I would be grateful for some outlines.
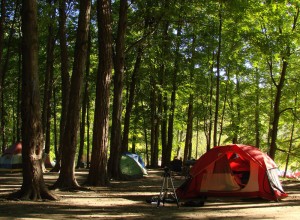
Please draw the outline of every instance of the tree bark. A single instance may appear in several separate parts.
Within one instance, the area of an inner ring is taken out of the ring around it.
[[[171,101],[170,107],[170,111],[168,121],[168,139],[166,155],[166,159],[165,163],[168,165],[170,164],[171,156],[173,145],[173,140],[174,134],[173,136],[174,123],[174,119],[176,102],[177,82],[177,76],[179,69],[180,53],[179,53],[181,42],[181,40],[182,28],[180,23],[177,29],[177,39],[175,52],[174,67],[172,78],[172,90],[171,97],[170,101]],[[185,162],[187,158],[184,158]]]
[[[86,152],[87,158],[87,164],[86,168],[89,169],[90,165],[90,119],[89,115],[90,109],[90,102],[88,90],[90,89],[86,87],[87,93],[86,92],[87,98],[86,96],[87,100],[87,104],[86,102],[87,105],[86,107],[87,109],[86,119],[87,127],[87,154]]]
[[[135,63],[133,72],[131,77],[131,81],[130,85],[128,102],[127,102],[125,115],[124,120],[123,136],[122,143],[122,147],[121,151],[124,152],[128,152],[129,150],[128,145],[128,141],[130,122],[130,118],[132,110],[134,103],[136,86],[137,82],[137,79],[141,63],[141,61],[143,53],[143,48],[140,44],[137,51],[137,55]]]
[[[213,105],[213,80],[213,64],[211,67],[211,74],[209,82],[210,80],[209,99],[208,107],[209,109],[209,116],[207,120],[209,122],[207,122],[206,139],[207,137],[206,151],[210,150],[211,148],[212,135],[213,119],[213,111],[212,113]],[[214,54],[213,52],[213,56],[214,58]]]
[[[214,129],[213,142],[214,146],[217,146],[217,141],[218,123],[219,106],[220,88],[220,63],[221,49],[222,31],[222,11],[221,13],[222,7],[222,3],[218,3],[220,4],[219,13],[219,25],[218,42],[217,61],[217,67],[216,86],[216,95],[215,112],[214,125]]]
[[[111,134],[110,153],[110,157],[108,166],[109,176],[115,179],[120,179],[120,167],[122,135],[121,132],[122,110],[123,110],[122,105],[123,96],[122,98],[123,86],[124,70],[125,62],[125,37],[127,25],[127,15],[128,5],[127,0],[120,0],[119,19],[118,24],[118,28],[116,42],[116,53],[114,59],[114,71],[115,69],[114,78],[114,94],[113,101],[112,124]]]
[[[188,110],[187,117],[188,115],[187,122],[186,136],[185,140],[184,157],[185,161],[189,159],[191,159],[192,149],[192,145],[193,127],[193,104],[194,98],[193,94],[190,94],[189,99]]]
[[[186,135],[185,142],[184,154],[184,158],[189,159],[191,159],[192,149],[193,126],[193,122],[194,114],[193,115],[194,108],[194,104],[193,106],[194,100],[194,92],[191,92],[189,96],[188,108],[187,121]],[[191,89],[190,87],[190,91],[193,91],[192,86],[193,88],[194,76],[194,68],[195,61],[194,63],[195,55],[195,36],[193,36],[192,40],[192,44],[191,53],[192,53],[189,70],[190,70],[190,78],[189,76],[190,82],[189,82]]]
[[[297,119],[296,115],[294,114],[292,122],[291,134],[290,135],[289,147],[285,163],[285,167],[284,176],[285,179],[288,169],[288,167],[290,159],[290,154],[291,154],[293,149],[294,135],[295,127],[295,123]],[[296,92],[294,104],[294,106],[297,106],[298,93]]]
[[[22,0],[22,30],[23,36],[22,41],[23,63],[22,86],[22,149],[23,171],[23,181],[21,189],[17,194],[19,198],[27,200],[50,199],[56,199],[56,197],[49,191],[45,185],[43,177],[42,166],[43,133],[42,129],[41,116],[39,84],[38,69],[38,40],[37,17],[37,6],[35,0]]]
[[[273,109],[273,117],[271,133],[271,141],[270,146],[269,155],[274,161],[277,146],[276,143],[277,139],[278,127],[280,115],[280,105],[282,89],[283,89],[286,75],[288,63],[285,59],[284,57],[283,59],[283,63],[281,72],[280,76],[280,80],[278,85],[276,85],[276,94],[275,101]]]
[[[80,144],[78,154],[77,163],[76,168],[83,168],[83,155],[85,139],[85,132],[86,122],[87,116],[86,118],[88,106],[88,94],[90,69],[90,61],[91,41],[91,35],[89,31],[88,49],[87,56],[86,72],[85,83],[84,93],[82,103],[81,119],[80,132]]]
[[[67,120],[65,130],[69,132],[64,133],[62,150],[61,167],[59,177],[53,187],[56,188],[75,188],[79,187],[75,177],[75,166],[74,166],[77,142],[78,131],[79,125],[82,89],[83,81],[83,77],[85,72],[87,56],[88,38],[90,20],[91,0],[80,0],[80,8],[78,24],[75,47],[73,68],[71,80],[70,94],[69,99],[69,104],[67,114]]]
[[[4,43],[4,26],[6,14],[6,2],[5,0],[1,0],[1,9],[0,28],[0,63],[1,65],[2,63],[3,47]],[[2,137],[2,141],[1,152],[3,153],[5,150],[6,146],[4,134],[4,118],[3,111],[2,114],[0,116],[0,121],[1,125],[0,130],[0,136]],[[2,96],[3,92],[3,72],[0,64],[0,107],[1,111],[2,111],[3,104],[3,100]]]
[[[94,186],[105,186],[109,183],[107,169],[107,159],[109,123],[109,103],[112,68],[112,38],[110,0],[97,0],[98,33],[99,45],[98,43],[99,57],[96,94],[96,98],[94,120],[92,154],[91,159],[91,163],[88,176],[87,183]]]
[[[67,44],[66,29],[66,0],[59,0],[59,38],[60,44],[61,76],[61,85],[62,97],[60,125],[60,130],[59,145],[58,150],[56,156],[56,162],[55,166],[52,170],[53,172],[57,172],[60,170],[61,164],[61,152],[63,143],[63,139],[65,131],[67,112],[69,100],[70,83],[69,68],[69,61]]]
[[[50,149],[50,128],[51,122],[50,124],[51,114],[51,108],[50,101],[52,97],[53,84],[54,64],[54,50],[55,40],[53,23],[51,21],[48,27],[48,35],[47,46],[46,51],[47,51],[45,79],[44,86],[44,97],[43,101],[42,122],[45,140],[45,157],[49,157]],[[52,8],[51,12],[49,13],[49,17],[54,20],[55,18],[55,9],[53,6],[53,0],[47,0],[48,4],[50,8]]]
[[[166,42],[170,41],[169,40],[169,36],[168,32],[170,24],[169,20],[168,19],[162,22],[162,38],[161,45],[162,49],[161,56],[162,62],[160,66],[159,82],[161,89],[159,90],[158,99],[158,109],[160,116],[161,114],[160,123],[161,129],[162,161],[161,166],[164,167],[168,165],[167,153],[168,149],[167,134],[167,118],[168,112],[167,95],[163,92],[166,88],[166,75],[167,77],[166,68],[166,64],[165,60],[169,59],[168,58],[170,48],[169,47],[169,46]],[[167,11],[169,10],[169,0],[166,0],[164,4],[164,10]]]
[[[271,141],[270,146],[269,155],[274,161],[277,145],[276,146],[277,139],[278,127],[280,115],[280,108],[281,96],[282,90],[285,84],[285,80],[287,72],[288,62],[289,57],[290,59],[291,52],[291,48],[288,44],[283,52],[282,61],[282,67],[279,82],[280,83],[276,84],[272,74],[271,76],[274,84],[275,84],[276,90],[276,95],[273,110],[273,117],[271,135]],[[292,28],[291,32],[293,33],[296,29],[300,11],[299,7],[297,7],[297,10],[295,15],[294,16]],[[282,34],[282,30],[280,27],[279,30],[280,34]]]
[[[255,78],[255,82],[256,80],[255,87],[256,85],[256,90],[255,95],[256,93],[256,98],[255,103],[256,101],[255,110],[255,142],[255,146],[258,148],[260,148],[260,115],[260,91],[259,84],[260,80],[258,71],[256,69]]]
[[[150,161],[150,165],[153,169],[154,168],[158,167],[158,141],[159,133],[158,129],[159,129],[158,123],[157,110],[157,92],[156,94],[157,88],[157,83],[153,76],[150,76],[150,82],[151,88],[150,95],[151,123],[150,145],[150,156],[151,154]]]

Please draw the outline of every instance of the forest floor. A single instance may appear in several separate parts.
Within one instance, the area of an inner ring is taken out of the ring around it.
[[[0,219],[219,219],[287,219],[291,220],[300,218],[300,181],[292,180],[284,181],[283,186],[285,190],[289,195],[288,197],[279,202],[273,202],[257,199],[225,198],[213,197],[209,197],[203,207],[190,207],[182,206],[183,202],[179,202],[179,207],[174,203],[166,203],[157,207],[156,204],[147,203],[146,201],[159,195],[162,185],[163,175],[163,170],[149,170],[148,176],[136,181],[111,181],[110,187],[89,187],[88,190],[72,192],[60,191],[53,191],[59,196],[59,200],[55,201],[43,201],[31,202],[29,201],[7,200],[7,195],[20,189],[22,181],[22,174],[19,172],[12,173],[8,172],[0,172]],[[76,179],[82,186],[87,176],[88,170],[76,170]],[[44,173],[45,183],[50,186],[57,179],[58,173]],[[184,177],[174,175],[172,179],[176,188],[184,182]]]

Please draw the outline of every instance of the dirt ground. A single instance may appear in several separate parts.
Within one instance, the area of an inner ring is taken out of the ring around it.
[[[141,180],[133,181],[121,181],[123,182],[112,181],[109,187],[92,187],[85,191],[68,192],[62,191],[54,191],[61,198],[57,201],[40,201],[36,202],[20,201],[13,201],[5,199],[8,194],[21,188],[22,177],[21,173],[0,172],[0,219],[219,219],[288,219],[292,220],[296,219],[300,219],[300,181],[287,181],[283,182],[283,187],[290,196],[279,202],[273,202],[257,199],[223,198],[209,197],[203,207],[188,207],[182,206],[183,201],[179,201],[179,207],[174,203],[166,203],[157,207],[156,204],[147,203],[146,201],[159,195],[163,179],[163,170],[149,170],[149,175]],[[57,178],[58,174],[54,173],[45,173],[44,178],[47,185],[51,185]],[[76,172],[76,177],[79,183],[83,184],[87,174],[87,170],[81,170]],[[172,179],[176,189],[184,180],[184,176],[173,176]]]

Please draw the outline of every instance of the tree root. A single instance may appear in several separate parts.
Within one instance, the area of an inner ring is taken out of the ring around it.
[[[47,189],[44,189],[40,191],[41,192],[31,189],[27,188],[29,189],[23,190],[25,189],[20,189],[19,191],[9,194],[7,198],[9,200],[13,200],[32,201],[39,201],[48,200],[55,201],[59,199],[58,196],[57,196]]]

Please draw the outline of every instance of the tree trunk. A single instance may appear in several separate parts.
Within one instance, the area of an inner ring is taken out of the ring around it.
[[[279,82],[280,83],[276,84],[271,71],[271,74],[272,80],[275,85],[276,89],[276,94],[275,101],[273,109],[273,117],[271,133],[271,141],[270,146],[269,155],[274,161],[277,145],[276,146],[277,139],[278,127],[280,115],[280,108],[281,96],[282,90],[285,84],[285,80],[287,72],[288,63],[288,59],[289,59],[291,54],[291,50],[290,45],[287,45],[284,51],[282,51],[282,54],[286,54],[282,56],[282,67]],[[295,29],[296,29],[300,11],[299,7],[297,7],[297,11],[295,15],[294,16],[291,32],[294,33]],[[280,27],[279,30],[280,34],[282,34],[282,30]]]
[[[80,144],[78,154],[77,163],[76,168],[83,168],[83,155],[85,139],[85,135],[86,119],[88,104],[88,94],[90,66],[90,59],[91,39],[91,35],[89,31],[88,49],[87,56],[86,72],[85,83],[84,94],[82,102],[81,122],[80,129]]]
[[[145,146],[146,150],[145,148],[146,158],[146,164],[151,166],[150,158],[149,157],[149,153],[148,140],[147,127],[148,127],[146,122],[145,117],[142,118],[144,127],[143,125],[144,138]],[[145,109],[142,101],[141,103],[142,109]],[[150,153],[151,155],[151,151],[150,149]],[[142,112],[145,113],[145,112],[146,111]]]
[[[87,128],[87,164],[86,168],[89,169],[90,165],[90,119],[89,114],[90,110],[90,106],[89,101],[90,103],[89,94],[90,93],[87,93],[87,108],[86,106],[87,110],[86,118]],[[90,89],[86,88],[87,90],[87,91]]]
[[[59,0],[59,36],[60,44],[61,76],[61,85],[62,97],[60,125],[60,132],[59,147],[56,156],[56,162],[55,166],[52,170],[53,172],[57,172],[60,170],[61,162],[61,154],[66,123],[68,105],[69,101],[70,82],[69,71],[69,61],[67,44],[66,21],[66,0]]]
[[[159,113],[161,115],[160,120],[161,131],[162,161],[161,166],[164,167],[168,165],[168,161],[167,156],[168,147],[167,136],[167,118],[168,112],[167,95],[163,92],[166,88],[166,64],[165,60],[167,60],[169,55],[168,51],[170,50],[169,46],[167,42],[169,41],[169,36],[168,32],[170,23],[168,19],[167,19],[163,21],[162,26],[162,36],[161,45],[162,49],[161,56],[162,62],[160,65],[159,83],[161,88],[159,91],[158,97]],[[167,11],[169,10],[169,0],[166,0],[164,4],[164,10]]]
[[[255,77],[256,85],[255,83],[256,89],[255,95],[256,93],[256,98],[255,103],[256,101],[255,110],[255,142],[255,146],[258,148],[260,148],[260,115],[260,94],[259,81],[260,83],[259,73],[257,69],[256,72]]]
[[[233,132],[232,141],[233,144],[237,144],[238,142],[239,127],[240,121],[240,101],[239,103],[240,95],[240,82],[239,77],[236,73],[235,80],[236,78],[236,94],[233,94],[232,101],[231,99],[232,107],[232,112],[231,116],[232,124],[231,128]],[[229,74],[229,69],[227,78],[230,79]],[[226,89],[227,87],[229,85],[226,85]],[[227,93],[226,91],[226,95],[227,97]],[[225,103],[227,102],[225,99]],[[237,97],[237,98],[234,97],[238,96]],[[236,100],[238,101],[233,101]],[[235,107],[236,105],[236,109]],[[227,92],[227,89],[226,90]]]
[[[273,117],[271,133],[271,142],[270,146],[269,155],[273,160],[275,159],[275,155],[277,146],[276,143],[277,139],[278,127],[280,115],[280,106],[281,96],[282,90],[284,86],[285,78],[287,70],[288,63],[284,57],[283,60],[282,58],[283,62],[281,73],[280,76],[280,80],[278,85],[276,85],[276,94],[275,101],[273,109]]]
[[[23,171],[23,181],[21,189],[18,193],[19,198],[27,200],[50,199],[56,199],[56,197],[52,194],[48,190],[44,182],[42,168],[43,133],[42,129],[41,116],[39,84],[38,69],[38,48],[37,9],[36,0],[22,0],[22,30],[23,36],[22,40],[23,62],[22,87],[22,149]]]
[[[171,98],[170,111],[168,121],[168,139],[166,155],[166,160],[165,162],[168,166],[170,164],[171,156],[173,145],[173,138],[174,120],[176,100],[177,84],[177,76],[179,69],[180,56],[179,49],[180,51],[182,28],[180,23],[179,26],[177,30],[177,38],[175,55],[174,64],[174,68],[172,78],[172,91]],[[185,162],[187,158],[184,158]]]
[[[114,95],[113,102],[112,123],[111,136],[110,153],[110,157],[108,166],[109,176],[115,179],[120,179],[120,169],[121,149],[122,137],[121,132],[122,110],[122,99],[124,71],[125,61],[125,37],[127,25],[127,13],[128,7],[127,0],[120,0],[119,18],[118,25],[117,37],[116,42],[116,54],[114,58],[114,68],[115,72],[114,77]]]
[[[192,140],[193,132],[193,104],[194,98],[193,94],[190,94],[188,107],[187,120],[186,138],[185,139],[184,157],[184,161],[191,159]]]
[[[217,67],[216,86],[216,92],[215,111],[214,126],[213,145],[216,146],[217,146],[217,141],[218,123],[219,106],[220,88],[220,61],[221,49],[222,31],[222,11],[221,13],[222,7],[222,3],[218,3],[220,4],[219,13],[219,25],[218,42],[217,61]]]
[[[185,142],[184,154],[184,158],[191,159],[192,150],[192,146],[193,128],[193,116],[194,118],[193,111],[194,111],[193,106],[194,100],[194,96],[193,92],[191,92],[189,96],[188,108],[187,121],[186,135]],[[190,68],[190,78],[189,76],[190,82],[189,82],[191,89],[190,87],[190,91],[192,91],[193,91],[192,86],[193,88],[194,76],[194,69],[195,61],[194,63],[195,55],[195,36],[193,36],[192,41],[192,46],[191,50],[192,55],[189,70]]]
[[[286,176],[286,174],[287,172],[290,159],[290,154],[292,153],[293,147],[294,137],[295,123],[297,119],[296,115],[294,114],[292,123],[291,134],[289,143],[289,147],[285,163],[284,179]],[[294,106],[297,106],[297,99],[298,94],[296,92]]]
[[[207,137],[206,151],[210,150],[211,148],[212,136],[213,118],[213,111],[212,113],[213,105],[213,71],[213,66],[212,64],[211,69],[210,83],[209,96],[209,101],[208,105],[209,111],[209,118],[207,120],[207,126],[206,139]],[[214,54],[213,52],[213,56],[214,58]]]
[[[18,68],[17,85],[17,113],[16,120],[16,139],[17,141],[21,140],[21,104],[21,87],[22,79],[21,81],[22,75],[22,48],[21,43],[20,46],[18,48]]]
[[[99,63],[97,81],[96,96],[94,120],[93,141],[91,163],[87,183],[94,186],[105,186],[109,183],[107,171],[107,159],[109,123],[109,103],[112,68],[112,38],[110,0],[97,0],[98,33],[99,45]]]
[[[150,166],[153,168],[157,168],[158,166],[158,147],[159,133],[158,128],[159,130],[158,122],[159,124],[159,119],[157,113],[157,83],[153,76],[150,76],[150,83],[151,87],[150,96],[150,101],[151,121],[151,125],[150,144],[150,156],[151,154],[150,161]]]
[[[87,55],[89,26],[90,22],[90,14],[91,4],[90,0],[80,0],[80,8],[75,48],[74,56],[73,71],[71,79],[71,83],[69,100],[69,104],[67,114],[67,120],[65,130],[69,132],[64,133],[62,149],[61,168],[58,180],[56,182],[53,187],[56,188],[75,188],[79,187],[75,177],[75,168],[74,166],[77,142],[77,136],[79,124],[80,115],[81,99],[81,93],[83,82],[83,78],[86,66]]]
[[[52,95],[53,86],[54,62],[54,50],[55,40],[53,23],[51,21],[48,27],[48,35],[47,46],[46,51],[47,49],[46,68],[45,78],[44,89],[44,96],[43,103],[42,120],[43,130],[45,134],[45,157],[49,157],[50,149],[50,131],[51,107],[50,102]],[[47,3],[48,1],[49,8],[53,8],[51,12],[49,14],[49,18],[50,16],[53,21],[55,18],[55,11],[53,5],[53,0],[48,0]]]
[[[122,145],[122,152],[128,152],[129,150],[128,145],[128,141],[130,122],[130,118],[132,110],[134,103],[136,86],[137,82],[137,75],[138,75],[141,63],[141,61],[143,53],[143,48],[140,44],[137,51],[137,55],[135,63],[133,72],[131,77],[131,81],[130,85],[128,102],[127,102],[125,115],[124,122],[123,134]]]
[[[2,109],[3,109],[3,72],[1,66],[3,65],[0,65],[0,108],[2,112],[2,113],[0,116],[0,124],[1,122],[0,129],[0,136],[2,137],[2,141],[1,152],[3,153],[5,150],[6,146],[4,134],[4,117]],[[1,10],[0,29],[0,64],[2,64],[3,47],[4,43],[4,26],[6,14],[6,2],[5,0],[1,0]]]
[[[54,135],[54,151],[55,155],[58,155],[58,151],[57,136],[57,104],[56,93],[56,89],[54,85],[53,90],[53,119]]]

